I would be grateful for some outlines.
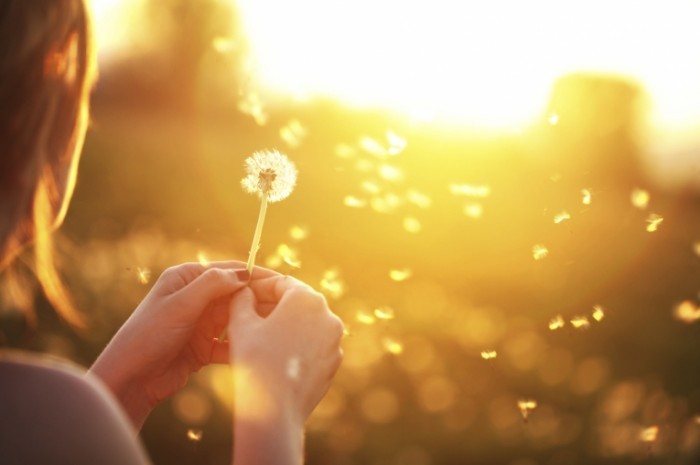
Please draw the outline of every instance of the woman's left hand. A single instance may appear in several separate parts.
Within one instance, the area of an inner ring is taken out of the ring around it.
[[[206,267],[196,263],[188,263],[170,268],[163,273],[145,298],[117,333],[90,369],[91,373],[98,376],[116,396],[138,430],[151,410],[161,401],[170,396],[185,385],[190,374],[211,363],[228,363],[229,344],[215,340],[228,324],[230,297],[248,283],[249,277],[243,262],[217,262]],[[254,280],[275,275],[272,271],[256,268],[253,273]]]

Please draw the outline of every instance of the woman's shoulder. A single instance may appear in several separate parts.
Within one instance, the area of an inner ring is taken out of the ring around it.
[[[126,417],[107,390],[96,380],[85,374],[85,370],[64,361],[20,353],[5,353],[0,356],[0,451],[8,464],[55,463],[139,463],[147,463],[146,457],[136,439],[136,435]]]

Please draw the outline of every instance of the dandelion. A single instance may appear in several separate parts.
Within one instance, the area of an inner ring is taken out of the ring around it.
[[[256,152],[245,160],[246,177],[241,182],[243,189],[249,193],[257,194],[261,201],[261,206],[247,265],[248,272],[252,272],[257,252],[260,246],[260,240],[268,203],[281,201],[290,195],[296,183],[297,171],[293,163],[284,155],[274,150]]]

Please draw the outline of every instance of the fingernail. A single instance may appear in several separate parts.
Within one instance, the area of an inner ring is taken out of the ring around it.
[[[250,278],[250,274],[248,270],[246,269],[242,269],[235,272],[237,279],[241,281],[248,281]]]

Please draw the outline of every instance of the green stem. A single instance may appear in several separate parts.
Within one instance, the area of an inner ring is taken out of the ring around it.
[[[255,259],[258,251],[260,247],[260,241],[265,218],[267,208],[268,200],[268,195],[263,195],[257,223],[251,247],[249,254],[247,265],[247,269],[252,275],[253,268],[255,263]]]

